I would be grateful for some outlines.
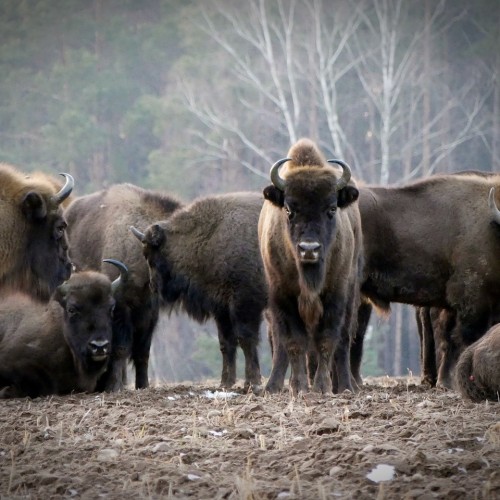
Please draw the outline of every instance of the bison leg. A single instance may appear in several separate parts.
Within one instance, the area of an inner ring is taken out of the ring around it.
[[[436,386],[445,389],[453,389],[453,380],[452,373],[460,352],[459,346],[455,340],[453,333],[456,326],[456,316],[454,312],[446,310],[442,310],[440,314],[434,330],[435,341],[438,346],[439,356],[438,376]]]
[[[363,352],[364,339],[372,311],[372,305],[368,302],[362,302],[359,307],[357,312],[358,316],[357,325],[351,344],[350,353],[350,361],[352,377],[358,386],[362,386],[363,382],[360,372]]]
[[[332,386],[331,373],[330,371],[333,347],[333,343],[329,338],[324,338],[317,342],[316,343],[316,348],[315,355],[316,353],[317,366],[312,387],[313,391],[325,394],[332,394]]]
[[[289,383],[291,392],[294,397],[296,397],[302,393],[307,392],[308,388],[306,364],[307,342],[296,339],[288,342],[287,351],[290,362],[291,370],[290,382]]]
[[[277,393],[283,390],[285,377],[289,362],[286,350],[277,337],[277,333],[271,330],[269,333],[270,338],[272,338],[272,368],[270,376],[265,387],[265,392],[273,393]]]
[[[256,392],[260,392],[262,381],[258,354],[259,332],[262,316],[260,309],[258,310],[245,304],[231,313],[231,320],[240,346],[244,354],[245,360],[245,379],[244,388],[248,390],[250,388]]]
[[[232,324],[228,314],[217,316],[215,319],[218,331],[219,344],[222,357],[222,362],[221,387],[226,388],[232,387],[236,381],[236,360],[237,338],[233,330]]]
[[[283,390],[285,378],[289,363],[288,355],[280,336],[280,329],[285,327],[281,324],[280,324],[273,315],[270,310],[266,310],[265,316],[268,328],[268,336],[270,344],[272,356],[272,367],[270,376],[265,387],[265,392],[272,393],[277,393]]]
[[[436,351],[433,325],[431,319],[429,307],[417,307],[415,311],[416,315],[417,328],[420,339],[420,343],[421,379],[421,384],[433,387],[436,385],[437,376],[436,361]]]

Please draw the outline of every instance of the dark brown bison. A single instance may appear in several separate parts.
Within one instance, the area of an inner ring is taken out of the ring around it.
[[[61,174],[67,179],[62,189],[51,176],[41,173],[25,174],[8,165],[0,164],[0,293],[9,293],[13,291],[20,291],[43,300],[47,300],[56,287],[69,277],[71,270],[65,233],[66,223],[62,214],[61,206],[69,196],[74,186],[73,178],[68,174]]]
[[[245,387],[258,391],[262,382],[257,351],[262,314],[267,302],[267,294],[257,237],[257,225],[264,198],[258,193],[233,193],[199,199],[189,205],[174,212],[168,220],[158,222],[147,228],[143,235],[137,228],[133,229],[134,234],[143,242],[144,254],[151,269],[151,279],[166,304],[179,306],[190,316],[201,323],[212,317],[217,326],[223,362],[221,380],[222,387],[230,387],[236,382],[236,352],[238,344],[242,348],[245,358]]]
[[[0,397],[34,397],[51,394],[63,394],[75,391],[93,391],[98,378],[106,368],[111,350],[112,332],[111,326],[114,303],[113,293],[119,286],[120,278],[112,283],[106,275],[90,271],[74,274],[56,289],[48,303],[42,303],[25,294],[15,293],[5,297],[0,304]],[[106,260],[120,267],[122,275],[126,276],[126,267],[117,261]]]
[[[112,279],[116,279],[116,271],[102,265],[102,258],[112,255],[122,262],[126,262],[130,272],[128,282],[122,293],[116,297],[116,304],[113,322],[113,351],[109,368],[97,385],[97,390],[117,391],[122,389],[126,380],[126,365],[129,358],[133,361],[136,373],[135,388],[148,388],[148,371],[149,355],[153,332],[157,324],[160,306],[158,296],[150,287],[149,270],[141,251],[141,246],[129,231],[130,226],[146,227],[155,221],[167,218],[176,208],[180,207],[180,202],[162,193],[146,190],[130,184],[119,184],[98,192],[77,198],[65,212],[68,223],[68,233],[70,244],[70,256],[77,270],[95,270],[105,273]]]
[[[500,321],[500,214],[498,203],[500,174],[484,175],[472,172],[458,174],[438,175],[401,187],[360,187],[359,204],[363,228],[365,259],[365,271],[361,292],[379,307],[388,310],[390,302],[400,302],[418,306],[445,309],[456,315],[458,339],[466,345],[472,344],[492,324]]]
[[[456,365],[455,378],[455,386],[464,398],[477,402],[489,400],[500,402],[500,324],[496,324],[480,339],[468,347],[462,352]]]
[[[283,389],[287,358],[291,365],[290,387],[293,394],[308,390],[306,353],[314,358],[315,371],[312,390],[331,394],[333,386],[330,372],[333,359],[336,372],[334,376],[337,391],[352,390],[349,357],[352,325],[359,300],[359,275],[361,262],[362,240],[360,217],[356,202],[358,191],[355,186],[348,184],[351,174],[349,167],[339,160],[332,160],[343,168],[341,177],[325,160],[313,142],[303,138],[290,149],[288,157],[275,163],[271,170],[272,185],[264,189],[265,202],[259,220],[259,241],[266,278],[269,288],[269,311],[273,340],[273,367],[266,387],[268,393]],[[286,162],[286,173],[281,174],[280,169]]]

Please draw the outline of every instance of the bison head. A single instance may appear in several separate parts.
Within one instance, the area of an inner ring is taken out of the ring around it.
[[[68,243],[65,232],[66,222],[63,216],[61,205],[69,196],[74,186],[74,180],[70,174],[62,174],[66,179],[65,185],[55,194],[49,196],[35,189],[27,191],[22,198],[20,207],[24,220],[25,228],[19,236],[25,240],[24,249],[20,249],[24,255],[19,255],[21,272],[12,274],[12,285],[16,288],[20,288],[43,299],[47,299],[57,286],[69,278],[71,271],[71,265],[68,254]]]
[[[64,325],[63,332],[77,365],[83,366],[85,370],[102,369],[106,367],[111,350],[112,332],[112,317],[115,304],[114,296],[126,280],[128,272],[127,267],[118,261],[107,259],[103,261],[111,263],[120,269],[120,277],[112,283],[107,276],[101,273],[90,271],[75,273],[64,283],[57,288],[54,294],[54,298],[62,307],[64,311]]]
[[[264,198],[282,210],[282,216],[286,221],[288,242],[293,251],[301,275],[310,289],[317,290],[321,288],[325,275],[324,270],[337,229],[337,209],[346,207],[358,199],[357,187],[348,184],[351,174],[349,166],[340,160],[329,160],[329,162],[339,164],[344,171],[340,178],[332,167],[322,164],[290,169],[286,179],[280,176],[279,168],[291,158],[285,158],[275,163],[271,170],[272,185],[264,188]]]

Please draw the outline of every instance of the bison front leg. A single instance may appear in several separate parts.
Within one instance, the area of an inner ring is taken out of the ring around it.
[[[312,387],[312,391],[324,394],[333,394],[332,389],[331,371],[330,373],[333,345],[331,340],[327,338],[323,338],[317,341],[315,346],[316,354],[317,366]]]
[[[285,342],[287,354],[290,361],[291,371],[289,384],[291,393],[295,397],[301,393],[308,392],[309,389],[307,375],[307,362],[306,358],[308,346],[308,339],[305,331],[295,331]]]

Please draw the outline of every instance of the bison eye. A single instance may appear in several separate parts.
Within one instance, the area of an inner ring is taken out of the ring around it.
[[[328,208],[327,214],[329,218],[333,218],[335,216],[337,209],[337,207],[336,206],[332,206]]]
[[[55,238],[58,240],[62,238],[64,234],[64,232],[67,226],[68,225],[64,222],[56,226],[55,231]]]
[[[78,314],[78,310],[75,306],[69,305],[66,310],[69,315],[70,316],[74,316]]]
[[[284,205],[284,209],[290,221],[294,217],[295,213],[288,205]]]

